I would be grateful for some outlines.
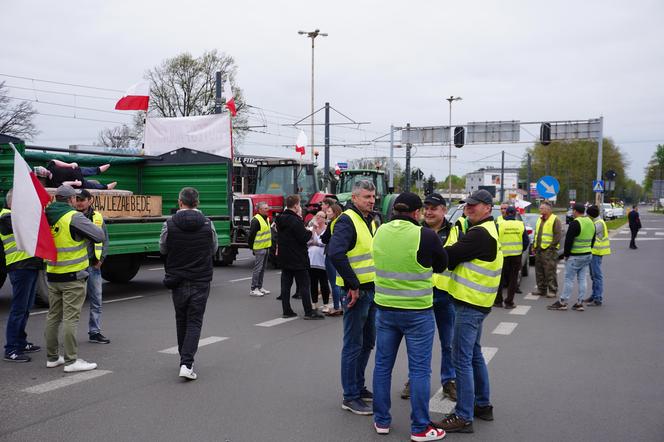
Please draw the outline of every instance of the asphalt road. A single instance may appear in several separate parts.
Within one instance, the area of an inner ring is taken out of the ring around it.
[[[356,416],[340,409],[339,355],[341,346],[341,318],[328,318],[323,321],[293,320],[268,327],[255,325],[281,317],[279,303],[275,301],[279,283],[279,271],[269,269],[264,286],[274,292],[264,298],[248,297],[252,257],[244,252],[234,266],[216,270],[201,337],[210,343],[200,348],[196,358],[197,382],[183,382],[178,376],[178,355],[159,352],[176,345],[174,315],[169,293],[161,284],[163,269],[159,261],[147,261],[133,282],[126,285],[104,284],[104,331],[113,342],[109,345],[94,345],[86,342],[86,320],[79,326],[79,357],[99,363],[99,370],[82,374],[65,374],[59,369],[46,369],[44,352],[35,354],[31,364],[0,363],[0,440],[15,441],[131,441],[135,440],[276,441],[385,441],[408,440],[410,404],[397,396],[407,376],[405,356],[398,359],[393,378],[393,432],[387,436],[375,435],[369,417]],[[483,344],[488,355],[493,355],[489,363],[495,422],[475,421],[475,434],[447,435],[451,440],[516,440],[661,441],[664,432],[663,321],[664,216],[642,213],[643,230],[637,241],[639,250],[628,250],[629,234],[619,230],[612,240],[613,255],[605,259],[605,306],[580,312],[547,312],[547,300],[529,300],[518,294],[518,310],[494,309],[485,322]],[[44,314],[38,308],[27,325],[30,340],[43,346]],[[9,302],[9,282],[0,291],[0,327],[4,328]],[[451,405],[434,394],[439,385],[433,380],[431,410],[447,410]],[[534,285],[534,272],[521,283],[525,295]],[[434,368],[439,365],[440,349],[434,348]],[[302,315],[302,304],[293,299],[294,309]],[[433,412],[432,419],[441,419],[441,414]]]

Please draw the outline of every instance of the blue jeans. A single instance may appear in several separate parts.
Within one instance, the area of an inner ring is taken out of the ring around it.
[[[375,320],[375,305],[373,304],[374,290],[360,290],[358,299],[352,308],[347,308],[347,291],[342,288],[342,304],[344,312],[343,319],[343,346],[341,356],[341,378],[344,400],[351,400],[358,399],[362,390],[366,388],[365,383],[365,370],[376,339]]]
[[[377,309],[376,314],[376,347],[375,364],[373,380],[374,397],[373,401],[374,421],[380,426],[386,427],[390,425],[391,421],[390,409],[391,405],[390,395],[392,371],[402,338],[405,336],[408,361],[410,388],[411,414],[411,433],[418,433],[424,430],[430,424],[429,409],[432,348],[434,332],[434,319],[431,310],[417,311],[392,311]]]
[[[441,386],[447,382],[456,379],[456,375],[452,358],[452,342],[455,319],[455,308],[451,296],[447,292],[434,287],[433,292],[434,296],[433,301],[433,309],[436,325],[441,346],[441,363],[440,374]]]
[[[87,282],[86,296],[89,303],[90,310],[89,321],[89,335],[101,332],[102,299],[102,283],[101,270],[89,265],[87,269],[89,276]]]
[[[336,310],[340,309],[341,288],[336,285],[336,270],[334,266],[328,256],[325,256],[325,266],[327,275],[331,288],[332,293],[333,305],[334,309]]]
[[[578,295],[578,303],[581,303],[585,297],[586,289],[586,275],[593,255],[589,255],[569,256],[565,265],[565,275],[564,288],[561,297],[561,302],[566,302],[570,297],[573,290],[574,282],[574,278],[578,279],[579,286]]]
[[[14,352],[21,353],[27,344],[27,335],[25,330],[29,316],[29,311],[32,307],[34,303],[36,292],[36,284],[39,269],[18,269],[8,272],[12,287],[12,295],[9,316],[7,320],[5,354],[9,355]]]
[[[597,302],[602,303],[603,301],[603,275],[601,267],[602,263],[602,256],[596,255],[592,255],[590,266],[590,271],[592,282],[592,299]]]
[[[490,405],[490,387],[488,371],[482,354],[480,342],[482,331],[483,322],[488,314],[482,312],[474,308],[459,304],[456,308],[456,312],[453,343],[453,358],[456,371],[456,378],[457,400],[455,414],[467,421],[472,421],[474,416],[474,405],[483,406]]]

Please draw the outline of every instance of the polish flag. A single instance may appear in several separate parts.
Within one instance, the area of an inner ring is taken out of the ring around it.
[[[55,261],[57,257],[56,247],[43,209],[50,201],[50,196],[12,143],[10,144],[14,151],[14,163],[12,209],[12,225],[17,248],[33,256]]]
[[[335,167],[334,171],[335,175],[339,175],[341,174],[341,170],[338,163],[334,165],[336,166]]]
[[[115,108],[117,110],[138,110],[147,111],[148,109],[150,86],[150,82],[141,82],[131,86],[120,100],[116,103]]]
[[[297,139],[295,149],[296,152],[302,154],[300,155],[305,155],[305,148],[307,144],[307,137],[304,131],[300,131],[300,132]]]
[[[225,104],[233,117],[237,115],[237,111],[235,102],[234,97],[230,83],[227,79],[224,83],[222,90],[222,95],[225,100]]]

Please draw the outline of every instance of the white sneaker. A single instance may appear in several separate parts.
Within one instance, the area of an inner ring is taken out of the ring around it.
[[[265,289],[261,287],[261,288],[257,289],[265,295],[267,295],[271,293],[270,291]]]
[[[193,366],[192,364],[192,368],[187,368],[186,365],[181,365],[180,369],[179,376],[190,380],[195,380],[197,379],[197,375],[193,370]]]
[[[258,289],[253,289],[255,290],[251,290],[249,294],[250,296],[259,297],[263,297],[264,295],[265,294]]]
[[[322,313],[329,313],[331,311],[330,306],[326,304],[326,306],[325,304],[321,310]]]
[[[46,366],[48,368],[52,368],[60,366],[65,364],[65,361],[63,356],[59,356],[57,360],[55,361],[47,361]]]
[[[65,366],[64,369],[65,372],[73,372],[86,371],[93,370],[97,368],[97,364],[95,363],[88,362],[82,359],[77,359],[74,363]]]

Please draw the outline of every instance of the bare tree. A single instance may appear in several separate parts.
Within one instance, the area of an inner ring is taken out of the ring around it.
[[[138,146],[141,142],[143,135],[145,116],[145,112],[138,112],[134,115],[131,127],[125,124],[111,128],[105,128],[98,133],[98,138],[95,144],[99,146],[104,146],[116,148],[125,148]]]
[[[4,81],[0,83],[0,133],[11,135],[22,138],[30,139],[39,133],[33,121],[34,117],[37,112],[29,102],[22,101],[14,106],[10,106],[10,99],[7,95]]]

